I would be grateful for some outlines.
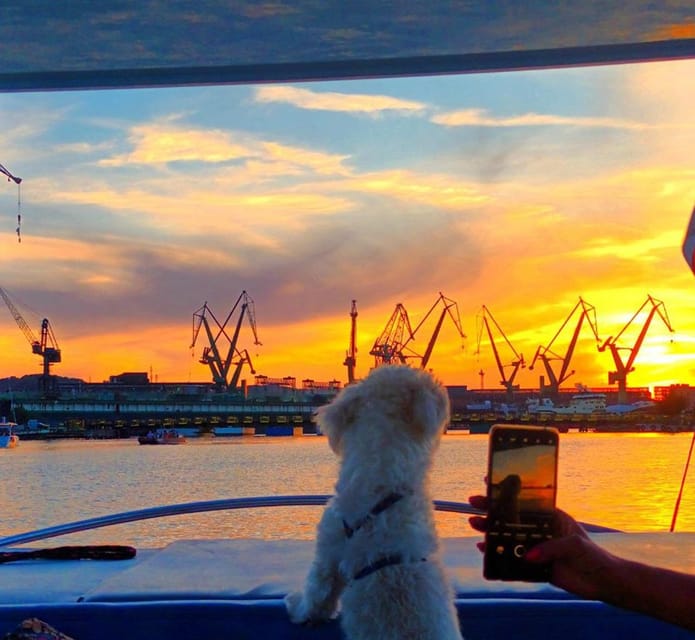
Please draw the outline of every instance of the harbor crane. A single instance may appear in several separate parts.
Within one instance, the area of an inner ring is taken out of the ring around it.
[[[346,353],[346,357],[343,364],[347,367],[348,380],[348,384],[351,384],[355,382],[356,355],[357,351],[356,342],[356,320],[358,316],[356,300],[352,300],[351,313],[350,311],[351,322],[351,326],[349,347]]]
[[[41,391],[45,397],[50,393],[50,368],[52,364],[61,362],[61,351],[59,347],[52,328],[48,319],[44,318],[41,323],[40,338],[38,339],[13,303],[6,291],[0,287],[0,295],[3,299],[15,321],[31,345],[32,353],[41,356],[42,362]]]
[[[518,372],[521,368],[525,368],[525,364],[523,356],[517,352],[500,326],[488,308],[483,304],[479,318],[479,322],[477,336],[477,353],[479,354],[483,336],[483,329],[486,332],[491,346],[500,377],[501,377],[500,384],[506,389],[508,397],[512,396],[514,391],[519,389],[519,384],[515,385],[514,381]],[[503,364],[502,360],[493,335],[492,326],[502,338],[513,355],[512,361],[508,364]],[[505,368],[511,367],[511,373],[507,376]],[[482,379],[484,374],[481,369],[481,388],[482,386]]]
[[[204,328],[209,345],[205,346],[199,362],[209,366],[214,383],[219,390],[223,391],[236,390],[242,368],[246,363],[249,367],[252,375],[256,375],[247,349],[239,350],[238,341],[243,319],[247,316],[254,338],[254,345],[261,345],[257,334],[254,302],[246,291],[242,291],[223,323],[218,321],[206,301],[193,315],[193,337],[190,349],[194,349],[201,327]],[[231,337],[227,332],[227,327],[238,308],[239,315]],[[226,355],[222,353],[224,346],[226,340]]]
[[[588,322],[597,343],[600,341],[598,333],[595,308],[580,297],[577,303],[563,323],[557,333],[546,347],[539,346],[529,367],[532,371],[537,360],[541,360],[545,368],[550,384],[546,385],[541,384],[541,393],[549,392],[553,396],[559,392],[560,385],[576,371],[568,370],[584,320]],[[552,351],[553,345],[573,317],[578,314],[578,319],[568,347],[564,357]],[[558,360],[562,363],[559,372],[554,371],[551,362],[553,360]]]
[[[0,163],[0,173],[4,174],[7,177],[8,181],[13,181],[17,185],[18,191],[18,196],[17,205],[18,209],[17,218],[17,224],[16,231],[18,239],[18,242],[21,242],[21,186],[22,179],[14,175],[6,168]]]
[[[399,363],[403,364],[407,362],[407,357],[404,353],[405,344],[414,337],[407,311],[402,303],[398,303],[381,334],[377,339],[369,353],[375,357],[375,367],[386,364]]]
[[[425,350],[424,355],[420,356],[420,368],[425,369],[429,363],[435,344],[440,332],[444,320],[448,314],[456,328],[460,338],[464,340],[466,336],[463,331],[457,304],[454,300],[448,298],[439,291],[439,296],[412,333],[411,340],[415,338],[421,328],[426,322],[435,309],[440,305],[442,309],[432,334]]]
[[[611,336],[598,348],[601,353],[607,348],[609,349],[617,370],[608,373],[608,384],[618,384],[618,403],[623,404],[627,402],[627,375],[634,370],[634,362],[642,345],[647,332],[655,315],[659,316],[664,324],[670,332],[674,332],[668,317],[665,305],[662,301],[654,299],[650,294],[647,298],[623,328],[615,337]],[[618,347],[618,341],[642,312],[648,308],[649,310],[645,320],[633,346],[629,347]],[[624,362],[621,356],[620,350],[628,351],[629,355]]]
[[[428,364],[445,318],[448,314],[455,325],[460,337],[465,338],[461,325],[457,302],[445,297],[440,291],[439,296],[418,325],[413,330],[410,322],[407,311],[401,303],[397,304],[384,330],[371,349],[370,354],[375,356],[375,366],[397,362],[404,364],[410,359],[420,359],[420,368],[426,368]],[[433,332],[429,340],[423,355],[419,355],[409,346],[437,307],[441,303],[442,309]]]

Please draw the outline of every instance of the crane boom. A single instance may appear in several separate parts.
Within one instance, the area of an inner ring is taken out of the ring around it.
[[[514,381],[519,369],[525,367],[523,355],[518,354],[506,335],[488,308],[483,304],[481,316],[482,321],[478,331],[478,344],[477,351],[480,352],[480,346],[482,339],[482,329],[485,329],[492,348],[496,364],[501,378],[500,383],[507,391],[511,395],[514,390],[518,389],[518,385],[514,387]],[[492,331],[491,324],[495,327],[513,354],[514,358],[509,365],[503,365]],[[508,378],[504,370],[505,366],[512,366],[512,371]]]
[[[15,176],[7,169],[1,164],[0,165],[0,173],[2,173],[7,176],[9,182],[10,180],[13,181],[18,185],[22,183],[22,178]]]
[[[407,341],[405,347],[413,339],[437,306],[441,303],[443,307],[439,317],[421,360],[421,368],[426,368],[432,354],[437,339],[441,330],[442,325],[446,315],[450,316],[461,338],[465,338],[462,328],[457,303],[453,300],[448,298],[439,291],[439,296],[412,333],[411,338]],[[455,309],[455,315],[452,310]]]
[[[37,339],[28,325],[13,303],[4,289],[0,287],[0,296],[2,297],[15,321],[25,336],[32,346],[32,352],[37,353],[36,349],[40,349],[40,343]]]

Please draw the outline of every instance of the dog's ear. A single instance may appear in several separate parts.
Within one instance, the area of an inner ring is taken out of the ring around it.
[[[422,379],[410,389],[409,410],[411,418],[410,423],[415,430],[420,430],[421,435],[434,435],[440,432],[449,420],[450,412],[450,403],[448,394],[445,388],[432,377],[424,385]]]
[[[350,423],[354,421],[360,402],[359,383],[345,388],[340,392],[332,402],[317,409],[316,416],[316,421],[322,433],[326,434],[329,440],[329,444],[336,453],[340,453],[340,446],[342,435]]]

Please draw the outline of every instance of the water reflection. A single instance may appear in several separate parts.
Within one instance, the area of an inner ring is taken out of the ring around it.
[[[6,535],[86,518],[164,504],[247,496],[332,493],[338,464],[324,438],[243,438],[212,441],[192,440],[184,447],[140,447],[136,441],[79,441],[23,442],[15,450],[0,450],[0,496],[3,506],[1,533]],[[561,435],[558,489],[558,505],[584,520],[629,531],[668,530],[692,435],[572,434]],[[129,543],[138,546],[160,546],[176,539],[241,537],[279,539],[283,538],[312,539],[321,507],[290,507],[215,512],[164,518],[106,528],[60,538],[61,543]],[[438,499],[466,501],[470,494],[483,492],[488,440],[485,436],[446,435],[437,454],[432,476],[433,494]],[[677,530],[695,530],[695,469],[686,483]],[[476,536],[462,516],[439,513],[436,519],[441,536]]]

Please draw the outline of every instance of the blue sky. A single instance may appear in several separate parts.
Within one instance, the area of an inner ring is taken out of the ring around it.
[[[691,276],[680,255],[680,243],[695,197],[693,162],[695,61],[511,73],[284,85],[0,95],[3,124],[1,163],[22,179],[22,244],[16,239],[17,189],[11,182],[0,191],[1,286],[7,290],[34,329],[48,316],[64,354],[54,372],[98,381],[125,370],[149,371],[161,381],[208,380],[210,375],[191,350],[191,315],[206,300],[222,318],[244,288],[255,300],[260,347],[252,347],[257,372],[270,376],[343,380],[351,299],[358,300],[358,375],[365,375],[373,359],[367,354],[397,302],[405,304],[415,325],[441,292],[458,302],[466,337],[464,349],[453,326],[445,325],[429,365],[448,383],[480,386],[479,370],[486,371],[485,385],[495,387],[497,377],[488,344],[476,345],[476,316],[484,303],[528,361],[538,346],[548,343],[580,296],[596,306],[602,338],[621,329],[649,293],[666,303],[678,340],[655,322],[631,385],[691,380],[692,372]],[[8,313],[0,313],[0,377],[37,372],[39,363]],[[575,382],[604,385],[610,363],[587,335],[578,350]],[[536,386],[539,372],[524,372],[521,386]],[[415,345],[424,351],[429,329],[425,326]],[[251,349],[250,332],[245,328],[241,344]]]

